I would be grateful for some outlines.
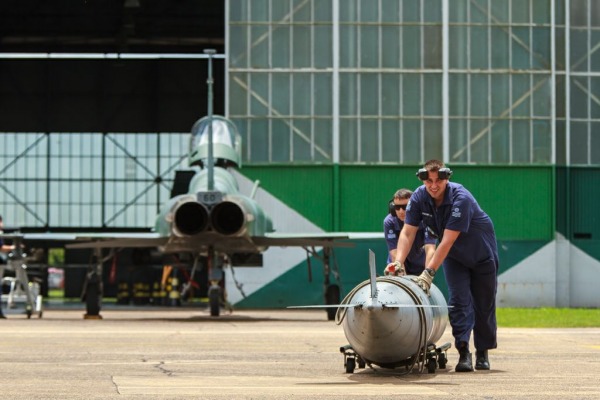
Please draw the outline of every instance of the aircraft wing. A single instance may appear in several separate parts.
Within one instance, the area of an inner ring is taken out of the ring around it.
[[[255,236],[251,237],[241,236],[224,236],[213,233],[204,233],[188,237],[162,236],[155,233],[125,234],[77,234],[69,236],[69,241],[75,242],[65,245],[69,249],[96,248],[115,248],[160,247],[166,252],[203,251],[209,246],[213,246],[215,250],[227,253],[232,252],[253,252],[262,251],[268,247],[354,247],[352,243],[348,241],[351,237],[346,234],[331,233],[293,234],[273,233],[266,236]]]
[[[24,240],[57,241],[66,242],[65,247],[71,249],[116,248],[159,248],[165,253],[188,252],[204,252],[210,245],[217,251],[228,253],[255,253],[264,251],[269,247],[326,247],[330,248],[355,247],[351,240],[370,239],[380,239],[382,234],[378,232],[308,233],[285,233],[273,232],[263,236],[225,236],[210,232],[187,237],[163,236],[153,232],[143,233],[37,233],[15,234]],[[6,239],[10,239],[12,235],[3,234]]]
[[[76,234],[74,242],[66,245],[67,248],[116,248],[153,247],[157,247],[162,245],[166,242],[168,238],[152,232],[144,233],[103,233],[81,234]]]
[[[253,237],[252,240],[256,243],[263,246],[276,247],[353,247],[354,245],[346,240],[350,239],[347,234],[333,233],[293,234],[294,233],[270,233],[263,237]]]

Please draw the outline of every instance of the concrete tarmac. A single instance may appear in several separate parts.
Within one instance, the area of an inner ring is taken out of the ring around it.
[[[212,319],[206,310],[190,309],[112,309],[102,310],[103,320],[83,320],[83,310],[45,310],[42,319],[11,312],[6,320],[0,320],[0,398],[7,399],[374,399],[402,398],[503,399],[600,399],[600,328],[576,329],[527,329],[499,328],[499,348],[490,352],[492,370],[469,373],[454,373],[458,353],[452,348],[448,353],[448,368],[432,374],[415,372],[403,374],[404,370],[358,369],[352,374],[346,374],[339,347],[347,343],[341,326],[327,320],[323,310],[282,310],[238,311]],[[452,341],[449,326],[439,344]]]

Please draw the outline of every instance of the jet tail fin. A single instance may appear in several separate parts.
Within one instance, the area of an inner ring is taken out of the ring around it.
[[[377,298],[377,294],[376,273],[376,269],[375,254],[370,248],[369,250],[369,258],[370,276],[371,298],[374,300],[378,299]]]

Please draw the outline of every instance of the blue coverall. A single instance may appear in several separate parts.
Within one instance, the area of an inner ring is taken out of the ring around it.
[[[456,348],[460,348],[464,343],[468,344],[473,330],[475,349],[480,350],[497,348],[496,296],[497,288],[498,258],[497,245],[493,223],[487,214],[482,210],[473,196],[468,190],[458,183],[448,182],[442,203],[438,208],[427,191],[424,185],[415,190],[406,209],[405,223],[416,227],[422,222],[432,230],[441,240],[445,229],[460,231],[459,235],[442,264],[449,291],[449,317]]]

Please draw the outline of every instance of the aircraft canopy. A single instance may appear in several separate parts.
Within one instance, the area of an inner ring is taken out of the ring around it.
[[[241,167],[241,137],[232,121],[222,116],[214,115],[212,119],[213,155],[215,165],[226,166],[233,165],[237,167]],[[200,119],[194,124],[191,131],[190,154],[189,158],[190,166],[195,165],[206,165],[208,157],[208,151],[210,128],[210,119],[208,116]]]

